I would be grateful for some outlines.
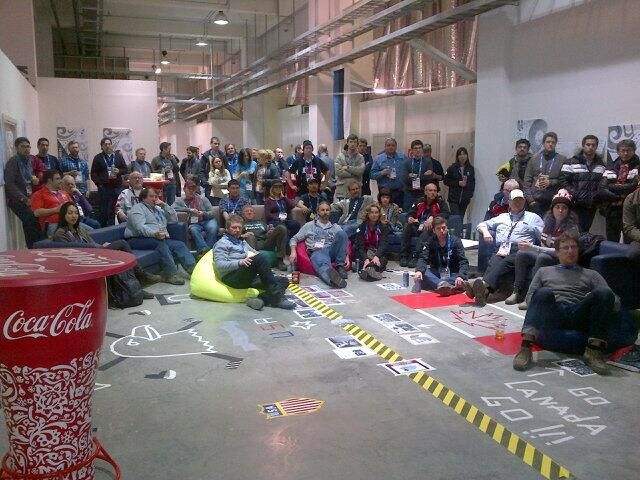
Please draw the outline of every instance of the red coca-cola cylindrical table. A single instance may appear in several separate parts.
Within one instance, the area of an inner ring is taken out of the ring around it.
[[[119,468],[92,434],[91,417],[92,397],[100,353],[105,333],[108,302],[105,277],[130,269],[136,264],[135,256],[124,252],[105,249],[69,249],[14,250],[0,253],[0,372],[1,398],[9,440],[9,452],[4,456],[0,469],[0,479],[36,479],[89,480],[94,478],[93,459],[100,458],[110,462],[119,476]]]

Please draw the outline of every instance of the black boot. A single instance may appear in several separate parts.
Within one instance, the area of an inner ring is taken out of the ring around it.
[[[134,274],[143,285],[150,285],[156,283],[162,282],[162,277],[159,275],[152,274],[144,270],[139,266],[134,267]]]

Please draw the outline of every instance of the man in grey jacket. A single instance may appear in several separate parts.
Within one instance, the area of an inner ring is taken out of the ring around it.
[[[358,227],[364,220],[366,208],[371,204],[375,202],[372,196],[361,196],[361,186],[360,181],[352,180],[348,186],[350,197],[338,201],[331,204],[331,212],[340,212],[340,217],[337,224],[343,229],[349,239],[355,234]]]
[[[261,310],[265,305],[290,310],[295,308],[295,304],[283,297],[289,281],[284,277],[276,277],[271,270],[268,259],[251,247],[242,236],[243,218],[233,214],[229,219],[224,236],[214,246],[214,262],[221,281],[232,288],[241,289],[252,287],[255,279],[259,276],[264,291],[256,298],[247,299],[246,305],[256,310]]]
[[[172,206],[176,212],[184,212],[189,214],[188,225],[188,229],[197,251],[197,260],[205,255],[214,245],[217,239],[218,231],[218,223],[214,216],[214,210],[209,200],[196,194],[197,184],[192,180],[187,180],[184,186],[184,197],[178,197]],[[203,237],[203,232],[206,237]]]
[[[604,353],[608,329],[619,301],[602,276],[596,271],[585,269],[578,265],[578,238],[575,233],[565,232],[557,240],[555,247],[560,264],[539,269],[533,279],[527,295],[528,308],[522,329],[522,343],[520,352],[514,357],[513,368],[522,371],[527,370],[532,364],[532,343],[544,333],[554,335],[554,331],[565,330],[578,330],[589,336],[584,355],[585,362],[598,374],[608,374],[608,369]]]
[[[296,246],[300,242],[304,241],[311,262],[317,275],[327,284],[339,288],[345,288],[347,284],[345,279],[349,277],[345,268],[348,264],[347,257],[347,245],[348,239],[346,233],[336,224],[331,223],[329,219],[330,211],[330,206],[328,202],[321,202],[318,207],[316,219],[305,224],[291,239],[289,244],[291,248],[290,259],[291,264],[295,265],[297,258]],[[337,268],[332,268],[332,262],[336,262]]]
[[[354,134],[350,134],[347,138],[347,150],[339,153],[335,160],[335,196],[339,201],[349,196],[347,191],[351,182],[355,181],[361,184],[365,166],[364,157],[358,151],[358,136]]]
[[[184,285],[184,280],[178,276],[176,259],[190,275],[195,267],[196,261],[183,241],[170,239],[167,229],[167,223],[177,223],[177,215],[174,209],[158,199],[157,193],[153,188],[142,190],[140,197],[142,201],[131,208],[127,218],[127,224],[124,235],[130,245],[133,249],[148,250],[155,250],[159,253],[164,282],[176,285]]]
[[[560,187],[559,180],[561,170],[563,166],[567,161],[566,157],[556,152],[555,150],[558,140],[557,134],[553,132],[546,132],[543,138],[543,150],[529,160],[525,171],[524,188],[529,209],[542,217],[549,208],[553,197],[558,191]]]

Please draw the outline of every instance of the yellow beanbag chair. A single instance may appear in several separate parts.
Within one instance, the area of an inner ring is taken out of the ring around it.
[[[228,286],[221,282],[217,277],[217,273],[214,268],[213,257],[213,250],[211,250],[200,259],[192,273],[190,282],[191,288],[191,293],[195,296],[212,301],[228,303],[240,303],[246,301],[247,298],[258,297],[259,291],[253,288],[243,289],[236,289]]]

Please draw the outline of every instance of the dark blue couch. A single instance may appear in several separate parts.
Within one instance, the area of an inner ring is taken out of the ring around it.
[[[89,234],[94,241],[99,244],[124,239],[124,232],[127,224],[120,224],[90,231]],[[138,262],[138,265],[151,273],[157,273],[161,270],[159,260],[159,255],[153,250],[133,250]],[[50,240],[42,240],[34,244],[33,248],[94,248],[86,243],[68,242],[58,242]],[[185,223],[177,223],[166,226],[169,234],[172,239],[179,240],[186,242],[187,238],[187,232]]]
[[[600,245],[599,254],[591,259],[590,266],[592,269],[598,271],[605,279],[613,291],[620,297],[622,305],[629,309],[636,309],[640,308],[640,270],[637,265],[630,261],[626,256],[628,245],[609,241],[603,241]]]

